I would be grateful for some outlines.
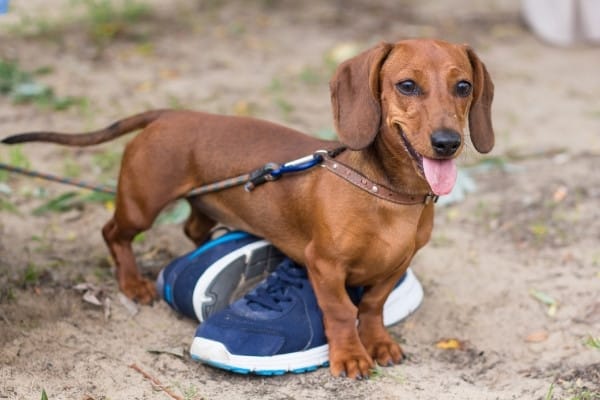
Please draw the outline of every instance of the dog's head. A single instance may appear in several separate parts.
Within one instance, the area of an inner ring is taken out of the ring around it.
[[[491,119],[491,109],[494,87],[486,68],[471,48],[441,41],[420,39],[402,41],[395,44],[382,43],[346,61],[339,66],[330,84],[335,126],[340,140],[351,149],[358,150],[368,147],[378,138],[389,141],[406,156],[411,158],[418,173],[426,179],[435,194],[447,194],[453,187],[456,177],[456,169],[452,160],[461,152],[464,145],[464,130],[468,120],[471,142],[480,153],[490,152],[494,145],[494,136]]]

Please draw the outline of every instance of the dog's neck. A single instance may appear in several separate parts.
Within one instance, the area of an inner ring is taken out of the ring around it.
[[[410,194],[425,194],[431,192],[429,185],[417,170],[415,164],[405,150],[397,142],[393,147],[379,136],[370,146],[364,149],[356,151],[348,150],[338,156],[339,160],[345,163],[370,179],[398,191]]]

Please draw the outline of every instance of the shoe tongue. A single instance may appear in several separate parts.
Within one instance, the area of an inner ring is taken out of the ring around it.
[[[450,193],[456,181],[457,171],[454,160],[436,160],[423,157],[423,167],[426,179],[435,195],[444,195]]]

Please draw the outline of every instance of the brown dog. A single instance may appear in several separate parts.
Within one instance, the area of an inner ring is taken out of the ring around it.
[[[186,111],[151,111],[128,118],[99,131],[78,135],[40,132],[11,136],[3,142],[46,141],[81,147],[104,142],[139,128],[145,128],[127,145],[122,161],[114,216],[103,228],[103,235],[116,264],[120,289],[130,297],[147,304],[155,297],[154,285],[140,277],[131,247],[133,236],[150,228],[158,213],[168,204],[196,187],[253,170],[270,161],[282,163],[323,149],[349,148],[321,167],[260,186],[250,193],[239,187],[201,196],[187,197],[193,209],[184,231],[197,245],[203,242],[216,221],[266,238],[290,257],[306,266],[323,315],[329,345],[331,373],[353,377],[367,376],[375,361],[383,366],[402,361],[402,351],[383,327],[382,306],[397,280],[403,275],[416,251],[428,242],[432,228],[434,209],[430,196],[449,193],[457,176],[453,160],[464,148],[464,129],[468,120],[474,148],[483,153],[491,151],[494,141],[490,112],[494,87],[484,65],[469,47],[432,40],[408,40],[392,44],[382,43],[339,65],[330,85],[335,125],[341,142],[322,141],[272,123],[250,118],[230,117]],[[358,308],[346,294],[346,285],[366,287]]]

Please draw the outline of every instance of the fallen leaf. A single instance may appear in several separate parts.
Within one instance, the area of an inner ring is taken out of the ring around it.
[[[547,294],[543,292],[533,289],[530,290],[530,295],[542,303],[548,306],[547,311],[547,316],[553,317],[556,315],[558,307],[558,302],[554,298]]]
[[[90,290],[94,290],[94,286],[88,283],[81,283],[74,285],[72,288],[77,291],[84,292]]]
[[[596,337],[594,337],[590,335],[590,336],[587,337],[584,343],[584,344],[590,348],[598,350],[600,350],[600,336]]]
[[[553,317],[556,315],[557,311],[558,304],[557,306],[556,302],[555,304],[550,305],[547,310],[547,315],[551,317]]]
[[[448,338],[450,339],[444,339],[440,340],[436,343],[436,347],[439,349],[446,350],[462,350],[464,347],[464,343],[458,339],[452,338]]]
[[[135,316],[139,311],[139,309],[135,302],[134,302],[127,297],[121,293],[118,293],[118,298],[120,302],[125,308],[131,316]]]
[[[101,301],[99,299],[96,292],[91,290],[87,290],[84,294],[82,298],[84,301],[90,304],[97,306],[101,306],[103,305]]]
[[[545,293],[535,289],[531,289],[530,291],[530,295],[539,301],[546,305],[550,306],[556,304],[557,302],[554,298],[549,295]]]
[[[553,196],[553,200],[556,204],[561,202],[567,197],[568,193],[568,188],[564,186],[560,186],[554,191]]]
[[[154,354],[167,354],[175,356],[179,358],[184,358],[185,354],[184,348],[180,347],[166,347],[164,348],[153,348],[147,349],[148,352]]]
[[[529,334],[525,339],[526,342],[531,343],[538,343],[543,342],[547,340],[549,335],[547,331],[546,331],[540,330],[542,331],[536,331]]]

